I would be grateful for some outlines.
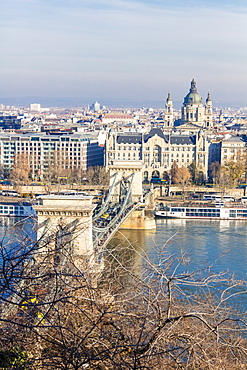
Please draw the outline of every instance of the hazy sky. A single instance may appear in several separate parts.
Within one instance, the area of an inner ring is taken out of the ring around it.
[[[192,77],[196,78],[198,90],[204,101],[209,89],[214,102],[247,105],[247,4],[246,0],[97,0],[6,0],[1,3],[1,17],[0,30],[1,44],[0,97],[42,96],[51,97],[89,97],[96,101],[111,98],[141,100],[165,100],[169,89],[174,101],[182,101],[188,91]]]

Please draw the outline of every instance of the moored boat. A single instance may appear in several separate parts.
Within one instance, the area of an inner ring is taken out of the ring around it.
[[[232,205],[226,205],[222,202],[208,205],[203,204],[189,205],[186,204],[182,205],[172,205],[159,209],[154,212],[155,217],[160,218],[172,218],[195,219],[211,219],[234,220],[247,220],[247,208],[242,205],[230,206]]]

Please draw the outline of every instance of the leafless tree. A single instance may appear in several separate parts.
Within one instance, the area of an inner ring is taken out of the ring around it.
[[[97,185],[109,185],[109,172],[106,172],[106,168],[102,166],[92,166],[84,170],[78,169],[75,173],[74,175],[77,181],[81,183],[88,182],[86,183]]]
[[[10,174],[9,178],[14,180],[17,186],[20,185],[27,184],[29,181],[29,177],[30,169],[29,162],[27,156],[23,153],[19,154],[16,154],[15,158],[14,159],[14,164],[13,168],[10,173]]]
[[[159,262],[154,262],[142,251],[130,244],[109,245],[102,255],[102,251],[96,252],[93,265],[86,258],[76,263],[71,244],[76,231],[61,223],[56,232],[34,244],[29,243],[21,244],[10,254],[6,246],[1,248],[1,299],[0,338],[2,353],[10,358],[14,348],[16,352],[16,369],[96,369],[175,369],[212,370],[245,369],[247,365],[247,348],[244,334],[246,327],[244,315],[234,311],[228,303],[232,296],[246,292],[246,282],[231,281],[223,274],[213,274],[209,266],[205,271],[188,272],[186,256],[182,254],[178,259],[166,253],[166,243],[159,251]],[[103,258],[104,268],[98,263],[99,255]],[[225,287],[215,292],[215,284]]]

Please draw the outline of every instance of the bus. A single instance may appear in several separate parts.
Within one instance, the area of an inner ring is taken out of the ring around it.
[[[247,183],[240,183],[238,186],[238,188],[243,189],[247,188]]]
[[[166,182],[167,181],[158,177],[152,177],[150,182],[154,184],[165,184]]]
[[[18,192],[14,190],[2,190],[0,194],[4,196],[20,197],[18,196],[20,196]]]

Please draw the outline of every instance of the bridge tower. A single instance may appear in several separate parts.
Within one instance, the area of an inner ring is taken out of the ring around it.
[[[149,193],[149,197],[144,198],[142,183],[143,175],[143,161],[119,160],[114,160],[107,167],[110,172],[110,187],[109,194],[110,196],[109,201],[116,203],[122,203],[128,196],[130,203],[139,203],[140,207],[136,210],[132,212],[130,216],[124,221],[120,228],[125,229],[152,229],[156,228],[153,209],[154,205],[153,200],[153,194]]]
[[[94,256],[92,233],[92,214],[95,207],[92,203],[92,197],[88,196],[76,196],[70,195],[66,196],[62,195],[45,195],[40,198],[40,204],[33,206],[38,216],[38,240],[40,253],[46,253],[50,250],[53,252],[58,249],[58,259],[62,259],[66,254],[73,258],[74,263],[80,268],[85,261],[92,261]]]
[[[139,202],[143,200],[142,177],[143,161],[128,161],[116,160],[111,162],[107,167],[110,172],[110,188],[111,190],[110,201],[117,203],[117,202],[121,202],[121,198],[123,198],[126,194],[126,190],[131,186],[130,193],[130,197],[133,202]]]

